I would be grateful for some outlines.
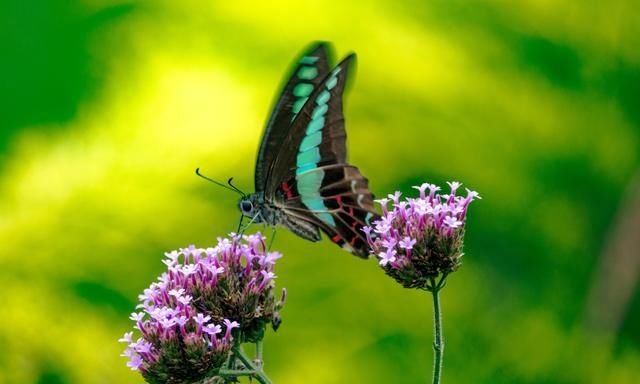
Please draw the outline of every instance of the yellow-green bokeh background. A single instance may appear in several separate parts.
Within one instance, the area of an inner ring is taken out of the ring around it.
[[[485,199],[473,205],[468,225],[465,263],[443,292],[446,345],[444,383],[632,383],[640,377],[640,296],[636,293],[625,308],[619,328],[597,332],[584,327],[587,298],[626,191],[640,164],[640,18],[634,1],[488,1],[318,1],[260,2],[7,0],[0,5],[0,383],[140,383],[142,378],[127,369],[117,339],[132,325],[128,318],[138,295],[162,270],[162,252],[189,244],[210,245],[216,237],[233,230],[237,219],[236,196],[193,176],[197,166],[221,181],[232,175],[243,189],[251,190],[256,149],[274,94],[293,58],[312,40],[332,40],[339,56],[355,50],[359,69],[346,98],[349,157],[369,178],[373,193],[380,195],[426,181],[459,180],[479,191]],[[314,245],[280,230],[274,246],[286,254],[278,266],[278,284],[290,290],[281,330],[266,337],[266,370],[276,383],[426,383],[431,370],[432,313],[429,296],[404,289],[382,274],[374,262],[357,260],[326,241]]]

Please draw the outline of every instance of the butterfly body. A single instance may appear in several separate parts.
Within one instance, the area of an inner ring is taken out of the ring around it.
[[[267,125],[259,150],[255,174],[255,193],[243,197],[239,204],[241,213],[255,223],[284,226],[299,236],[311,241],[320,241],[320,232],[327,234],[332,241],[358,256],[368,257],[367,242],[361,228],[379,217],[373,208],[373,198],[366,178],[346,160],[346,136],[342,106],[342,97],[350,67],[356,55],[349,55],[335,67],[331,67],[329,49],[327,43],[316,43],[300,58],[279,97]]]
[[[282,208],[272,204],[265,199],[263,193],[254,193],[240,199],[239,208],[242,214],[250,219],[254,223],[261,223],[273,226],[280,225],[285,227],[297,235],[307,240],[315,242],[320,241],[320,234],[318,228],[312,224],[304,220],[286,214]]]

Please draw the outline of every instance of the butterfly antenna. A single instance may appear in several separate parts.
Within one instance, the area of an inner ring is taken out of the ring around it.
[[[246,196],[247,195],[243,192],[232,183],[233,177],[229,178],[228,182],[227,182],[229,186],[239,193],[244,196]]]
[[[200,173],[199,168],[196,168],[196,175],[206,180],[224,188],[239,193],[243,196],[245,196],[245,194],[241,192],[238,188],[230,184],[232,178],[230,178],[228,183],[232,186],[231,187],[224,184],[216,181]]]

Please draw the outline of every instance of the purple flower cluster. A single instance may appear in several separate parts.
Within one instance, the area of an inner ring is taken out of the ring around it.
[[[457,196],[456,193],[462,184],[458,182],[447,182],[451,189],[449,194],[439,194],[440,187],[427,183],[415,187],[419,192],[419,197],[400,200],[400,191],[376,201],[381,205],[383,214],[380,219],[373,222],[373,227],[363,227],[373,254],[377,256],[380,264],[388,274],[406,287],[425,288],[429,279],[439,275],[446,275],[457,269],[461,262],[466,217],[469,204],[475,199],[480,199],[479,193],[467,189],[467,196]],[[393,202],[393,210],[388,209],[388,202]]]
[[[278,312],[284,303],[285,289],[280,300],[276,302],[273,292],[275,276],[273,272],[276,260],[282,256],[279,252],[266,252],[265,239],[260,233],[241,236],[231,234],[229,238],[219,238],[216,247],[203,249],[192,246],[165,253],[167,258],[162,262],[169,268],[139,298],[142,303],[137,306],[142,311],[132,314],[130,318],[136,322],[134,327],[142,336],[133,342],[133,332],[126,333],[120,341],[129,345],[122,355],[129,358],[128,366],[134,370],[139,370],[149,383],[183,382],[197,380],[216,372],[227,359],[233,343],[249,341],[254,342],[262,339],[267,324],[271,323],[275,330],[280,322]]]

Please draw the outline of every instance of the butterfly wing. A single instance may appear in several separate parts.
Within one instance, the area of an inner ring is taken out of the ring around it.
[[[342,98],[349,70],[355,59],[355,55],[350,55],[334,68],[314,90],[294,121],[288,135],[269,170],[265,192],[265,197],[289,215],[311,222],[324,231],[333,241],[359,256],[364,257],[368,255],[367,242],[361,228],[377,217],[373,204],[373,197],[368,188],[368,181],[356,168],[346,162],[346,137],[343,112]]]
[[[281,91],[265,129],[259,150],[255,170],[255,188],[256,192],[264,191],[268,168],[272,164],[279,149],[289,133],[292,122],[300,111],[313,91],[327,74],[332,64],[331,59],[330,46],[326,43],[320,42],[314,44],[307,49],[297,61],[291,75]]]
[[[283,198],[282,209],[289,215],[311,222],[327,234],[332,241],[355,255],[366,258],[369,254],[367,239],[360,229],[379,217],[373,207],[372,196],[368,188],[368,181],[355,167],[344,164],[335,164],[320,167],[306,172],[300,177],[290,179],[279,187],[278,192]],[[320,183],[319,189],[314,187]]]

